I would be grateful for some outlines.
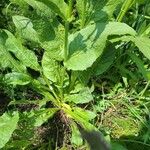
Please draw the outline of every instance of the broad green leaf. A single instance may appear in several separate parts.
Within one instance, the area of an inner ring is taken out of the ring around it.
[[[15,72],[11,73],[9,73],[5,75],[5,79],[4,77],[6,83],[8,84],[17,85],[24,85],[29,84],[32,80],[32,78],[26,74]]]
[[[22,100],[23,99],[19,100],[14,100],[9,103],[9,107],[11,105],[22,105],[26,104],[24,105],[33,104],[38,105],[40,109],[42,106],[45,106],[47,102],[51,101],[51,99],[49,99],[43,98],[45,99],[41,99],[37,100],[38,99],[34,100],[29,100],[29,101],[24,99]]]
[[[50,118],[54,116],[54,114],[60,109],[54,108],[50,108],[48,109],[43,109],[36,111],[32,111],[34,112],[30,115],[32,116],[29,116],[30,118],[34,120],[34,126],[36,127],[40,126],[44,123]]]
[[[55,37],[55,33],[52,26],[50,21],[45,19],[46,18],[37,17],[36,19],[32,19],[32,23],[30,19],[22,16],[20,16],[16,15],[18,16],[13,16],[13,21],[16,27],[17,31],[20,35],[20,37],[30,41],[39,42],[37,43],[43,42],[47,42],[53,40]],[[31,35],[32,33],[32,37]]]
[[[76,145],[77,146],[81,146],[83,144],[83,140],[82,139],[79,131],[75,123],[72,123],[71,126],[72,133],[71,138],[71,143]]]
[[[51,56],[49,52],[48,54],[47,50],[44,54],[42,61],[43,72],[46,77],[50,80],[54,82],[57,82],[59,77],[58,78],[59,74],[59,71],[60,67],[57,61],[51,58]]]
[[[92,65],[91,70],[92,68],[91,73],[94,75],[99,75],[105,72],[110,66],[113,62],[115,58],[115,46],[114,48],[113,44],[109,44],[104,51],[101,57],[96,60],[96,62]]]
[[[83,88],[78,92],[80,93],[68,95],[65,97],[65,101],[70,102],[72,102],[76,104],[81,104],[91,102],[89,101],[93,100],[93,97],[89,88],[87,87]]]
[[[41,14],[47,17],[51,17],[52,15],[52,11],[49,9],[50,8],[43,3],[35,0],[22,0],[25,2],[29,5],[31,5],[35,10],[36,8],[37,14],[41,15]]]
[[[21,35],[19,36],[30,41],[38,42],[39,40],[37,32],[33,29],[33,25],[30,19],[23,16],[15,15],[17,16],[13,16],[12,18],[17,30],[17,32]]]
[[[16,61],[7,50],[8,49],[4,48],[6,47],[0,44],[0,59],[1,57],[0,62],[0,67],[3,68],[9,67],[14,69],[15,70],[20,72],[24,72],[25,70],[25,69],[22,64],[18,64],[20,63]]]
[[[68,6],[64,1],[65,0],[37,0],[35,1],[41,2],[48,6],[50,9],[56,13],[65,20],[66,20],[67,16]]]
[[[92,25],[89,26],[81,30],[80,31],[70,35],[69,38],[69,51],[68,60],[63,64],[68,68],[66,69],[77,70],[84,70],[91,66],[102,53],[106,45],[106,42],[109,35],[125,35],[127,34],[135,36],[136,34],[136,32],[130,27],[126,24],[117,22],[111,22],[107,24],[103,23],[99,23]]]
[[[100,57],[95,61],[91,67],[86,69],[87,70],[81,71],[79,71],[78,74],[78,78],[84,85],[88,85],[86,84],[90,81],[89,80],[92,76],[96,76],[101,74],[105,72],[110,66],[113,62],[115,58],[115,47],[113,46],[114,45],[109,43],[106,48],[105,48],[103,53],[102,53],[101,57]]]
[[[96,117],[96,114],[94,112],[87,110],[77,107],[72,107],[72,108],[68,105],[67,104],[63,104],[62,110],[65,112],[68,117],[74,119],[74,121],[83,126],[83,128],[91,130],[96,129],[91,123],[88,122],[90,121]]]
[[[109,20],[111,17],[112,19],[113,14],[116,9],[116,8],[119,4],[123,2],[123,0],[91,0],[93,1],[89,0],[77,0],[76,5],[77,10],[79,15],[79,18],[81,22],[81,25],[85,20],[86,24],[85,22],[86,25],[88,20],[88,23],[92,21],[97,22],[105,22]]]
[[[20,72],[24,72],[25,71],[25,67],[20,63],[13,58],[7,49],[5,45],[6,41],[8,37],[6,33],[2,30],[0,32],[0,59],[1,57],[0,62],[0,66],[1,68],[5,68],[7,67],[14,68],[12,69]]]
[[[7,142],[8,142],[11,137],[12,134],[17,127],[17,124],[19,120],[19,116],[18,112],[14,112],[13,115],[8,115],[10,114],[4,113],[0,118],[0,148],[4,147]]]
[[[84,88],[86,87],[79,81],[81,80],[77,80],[77,81],[72,83],[73,85],[71,89],[70,94],[74,94],[79,92]],[[79,73],[77,72],[78,77],[81,72]],[[73,74],[72,75],[73,77]]]
[[[14,35],[7,30],[4,31],[6,32],[8,37],[5,43],[5,46],[7,50],[8,51],[12,52],[17,58],[18,60],[19,58],[20,62],[24,63],[22,64],[33,69],[38,70],[40,69],[40,67],[37,61],[37,59],[35,55],[32,51],[27,49],[28,48],[23,47],[23,46],[19,40],[14,37]]]
[[[52,28],[52,23],[48,20],[44,18],[39,17],[35,19],[32,19],[33,26],[37,33],[40,41],[41,47],[43,44],[43,42],[48,42],[54,40],[55,36],[55,32],[53,26]]]
[[[95,118],[96,116],[96,114],[94,112],[90,111],[77,107],[72,107],[74,108],[70,109],[65,108],[63,109],[64,111],[69,117],[74,119],[77,123],[81,125],[86,129],[91,130],[95,129],[95,127],[90,123],[88,122],[91,120]]]
[[[74,114],[78,116],[79,117],[80,117],[84,120],[88,122],[89,121],[95,118],[96,116],[96,114],[94,112],[87,110],[77,107],[73,107],[72,109],[73,109]]]
[[[64,37],[65,33],[64,28],[63,26],[57,23],[52,26],[56,26],[54,30],[55,32],[56,33],[52,32],[53,30],[51,29],[51,33],[48,33],[54,38],[48,41],[42,42],[41,45],[49,54],[51,57],[52,58],[56,59],[54,60],[62,61],[63,59],[64,42]]]
[[[90,18],[95,21],[101,21],[99,22],[106,21],[112,17],[113,13],[116,9],[117,6],[123,2],[123,0],[106,0],[108,1],[103,0],[103,2],[100,2],[101,0],[99,2],[96,0],[95,1],[95,5],[93,2],[93,4],[95,8],[95,12],[94,10],[92,17]],[[103,7],[103,8],[100,7],[104,6]]]
[[[150,39],[147,37],[135,37],[135,41],[134,41],[136,46],[139,48],[139,49],[145,56],[146,57],[150,60]]]

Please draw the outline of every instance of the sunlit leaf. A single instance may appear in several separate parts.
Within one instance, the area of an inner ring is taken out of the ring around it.
[[[38,111],[33,111],[33,115],[29,117],[34,120],[34,126],[36,127],[40,126],[44,123],[50,118],[54,116],[53,115],[60,109],[54,108],[51,108],[47,109],[42,109]]]
[[[146,37],[136,37],[135,40],[135,44],[139,49],[145,56],[146,57],[150,60],[150,39]]]
[[[96,60],[102,53],[106,45],[107,37],[110,35],[124,35],[126,34],[135,35],[136,33],[132,28],[127,25],[123,23],[113,22],[111,22],[107,24],[103,23],[100,23],[92,25],[89,26],[74,34],[70,35],[69,40],[69,53],[68,60],[64,63],[67,68],[73,70],[84,70],[92,65]]]
[[[40,69],[40,67],[37,61],[37,57],[35,55],[32,51],[27,49],[28,48],[23,47],[23,46],[19,40],[14,37],[14,35],[7,30],[4,31],[7,33],[8,38],[6,40],[5,44],[6,50],[12,52],[20,62],[24,63],[22,64],[33,69],[38,70]]]
[[[20,36],[25,39],[32,41],[37,42],[39,41],[38,34],[35,30],[34,31],[33,25],[30,19],[23,16],[22,16],[17,15],[12,17],[13,19],[13,21],[16,27],[17,31],[18,33],[19,31]]]
[[[81,146],[83,144],[83,140],[82,139],[79,131],[76,125],[72,123],[71,126],[72,133],[71,138],[71,143],[77,145],[77,146]]]
[[[36,1],[44,3],[46,5],[53,11],[59,15],[61,16],[59,17],[63,17],[61,18],[65,19],[67,18],[67,14],[68,6],[64,1],[65,0],[36,0]]]
[[[24,85],[29,84],[32,80],[32,78],[26,74],[15,72],[11,73],[9,73],[5,75],[5,81],[7,84],[18,85]]]
[[[46,77],[50,80],[54,82],[57,82],[59,74],[59,67],[60,69],[58,62],[56,60],[52,59],[50,53],[47,52],[47,50],[44,54],[42,61],[43,72]]]
[[[4,113],[0,118],[0,148],[4,147],[7,142],[8,142],[12,135],[12,134],[17,127],[17,124],[19,120],[19,116],[18,112],[14,112],[13,115],[8,115],[10,114]]]
[[[79,92],[79,93],[68,95],[65,97],[65,101],[70,102],[72,102],[77,104],[81,103],[80,104],[91,102],[89,101],[93,100],[93,97],[89,88],[85,87],[86,88],[82,88]]]
[[[47,17],[50,17],[52,15],[52,11],[50,10],[48,6],[47,7],[44,3],[34,0],[21,0],[23,1],[30,5],[35,9],[36,9],[37,13],[41,15],[41,14]]]

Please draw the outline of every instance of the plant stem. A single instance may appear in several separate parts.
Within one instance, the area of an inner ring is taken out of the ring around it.
[[[68,56],[68,33],[69,27],[69,23],[70,22],[66,21],[65,26],[65,37],[64,50],[64,61],[66,61]]]
[[[56,100],[58,99],[58,97],[54,90],[53,89],[50,85],[49,81],[48,80],[44,75],[43,73],[42,76],[47,85],[49,89],[53,94],[54,95]]]
[[[86,6],[87,0],[83,0],[82,3],[82,10],[81,23],[81,28],[83,28],[85,24],[86,18]]]
[[[135,0],[126,0],[123,4],[121,8],[121,10],[116,20],[119,22],[121,22],[125,14],[132,5],[133,4]]]
[[[73,4],[73,0],[69,0],[69,6],[67,14],[67,20],[65,22],[65,34],[64,49],[64,61],[67,61],[68,57],[68,41],[69,29],[69,25],[71,20],[72,10]],[[66,69],[65,66],[63,71],[61,85],[60,94],[62,101],[64,97],[63,82],[65,78],[65,71]]]
[[[70,21],[69,20],[71,19],[72,9],[73,4],[73,0],[69,0],[69,6],[67,15],[67,19],[65,23],[65,36],[64,49],[64,61],[66,61],[68,56],[68,39],[69,25]]]

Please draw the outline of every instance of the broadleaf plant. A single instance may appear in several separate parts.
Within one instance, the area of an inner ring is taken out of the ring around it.
[[[138,35],[134,29],[125,23],[118,22],[113,18],[112,20],[112,15],[118,5],[122,4],[123,0],[109,0],[106,2],[97,0],[98,5],[95,5],[96,1],[90,0],[75,0],[70,0],[66,1],[62,0],[22,0],[22,2],[18,0],[12,1],[14,3],[20,5],[24,2],[28,7],[32,7],[34,11],[32,15],[26,14],[11,16],[15,27],[13,33],[5,29],[1,29],[0,34],[0,67],[4,68],[8,67],[12,70],[3,77],[6,84],[15,86],[19,85],[23,86],[29,84],[43,96],[46,101],[40,104],[39,110],[32,115],[38,118],[34,126],[40,126],[56,113],[59,111],[63,111],[67,117],[74,130],[76,123],[79,124],[87,130],[92,130],[97,128],[90,122],[97,116],[94,113],[81,107],[81,109],[78,104],[86,104],[94,100],[92,93],[93,91],[91,85],[88,84],[91,78],[103,73],[112,65],[115,58],[115,54],[118,50],[119,44],[132,42],[133,45],[137,46],[142,53],[150,60],[150,41],[148,37]],[[31,43],[39,46],[44,52],[41,59],[38,59],[33,49],[29,49],[27,43]],[[4,133],[7,138],[0,146],[3,147],[12,133],[16,126],[9,131],[9,133]],[[28,70],[29,68],[40,73],[36,78],[30,74]],[[51,102],[53,106],[52,108],[43,108],[47,102]],[[75,6],[78,15],[75,15],[73,11]],[[18,121],[19,117],[15,117],[15,126]],[[73,143],[80,143],[81,140],[78,141]]]

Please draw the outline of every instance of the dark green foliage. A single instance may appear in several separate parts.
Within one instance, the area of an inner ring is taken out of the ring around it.
[[[0,69],[1,73],[0,80],[7,88],[12,87],[12,91],[20,87],[27,93],[27,86],[37,93],[32,95],[29,99],[22,95],[19,99],[10,96],[13,100],[9,103],[8,110],[1,117],[0,125],[8,121],[6,116],[8,112],[18,115],[10,115],[14,121],[14,127],[6,133],[1,133],[0,139],[1,139],[0,147],[9,148],[18,141],[21,141],[17,149],[34,147],[36,139],[31,141],[32,136],[36,135],[34,131],[46,123],[58,113],[60,116],[62,123],[68,127],[72,135],[72,139],[68,138],[72,142],[72,146],[79,148],[83,143],[76,125],[76,123],[83,127],[81,134],[87,141],[90,145],[95,136],[94,142],[101,139],[95,130],[99,129],[100,123],[98,113],[107,113],[111,107],[116,105],[122,110],[120,105],[124,105],[131,113],[128,118],[129,128],[133,121],[129,119],[131,114],[134,114],[138,120],[145,124],[143,120],[139,117],[142,113],[138,109],[142,96],[149,96],[150,72],[149,70],[150,66],[149,62],[150,58],[150,41],[149,10],[147,6],[149,3],[144,1],[118,0],[70,0],[66,1],[62,0],[10,0],[10,2],[0,2],[0,8],[4,18],[0,27]],[[126,146],[112,142],[112,149],[126,149]],[[32,134],[26,137],[21,135],[20,129],[24,127],[25,131]],[[138,99],[135,103],[135,110],[128,103],[132,103],[130,96]],[[118,101],[117,93],[121,94],[121,101],[119,105],[114,102],[116,98]],[[124,127],[120,121],[117,114],[115,119],[110,121],[114,124],[114,120],[119,124]],[[147,104],[143,104],[145,112],[149,110]],[[93,136],[92,140],[88,139],[88,135]],[[19,129],[15,130],[17,122]],[[25,118],[27,124],[22,123]],[[150,140],[146,137],[145,143]],[[108,144],[101,143],[102,147]],[[19,109],[25,105],[25,109]],[[92,145],[90,150],[94,150]],[[97,97],[102,99],[100,102]],[[129,18],[126,14],[130,15]]]

